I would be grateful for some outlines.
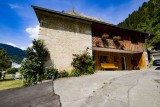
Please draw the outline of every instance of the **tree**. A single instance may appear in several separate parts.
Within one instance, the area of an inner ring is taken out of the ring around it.
[[[149,0],[148,2],[144,2],[142,6],[136,11],[135,11],[131,14],[122,22],[117,25],[123,27],[124,27],[137,30],[151,33],[158,35],[151,40],[152,41],[146,42],[150,44],[148,45],[151,46],[157,42],[160,42],[160,30],[159,32],[160,26],[160,5],[159,0]]]
[[[26,54],[27,58],[22,61],[20,71],[24,78],[26,85],[30,85],[35,84],[39,81],[42,81],[43,77],[44,79],[45,68],[44,63],[45,65],[45,61],[47,61],[49,57],[49,52],[45,45],[44,46],[44,42],[41,40],[34,40],[32,41],[33,45],[32,47],[28,47],[26,51]]]
[[[8,56],[6,51],[4,49],[0,49],[0,69],[1,71],[6,70],[6,69],[11,67],[12,63]]]
[[[19,71],[18,70],[17,68],[8,68],[6,71],[7,74],[14,74]]]

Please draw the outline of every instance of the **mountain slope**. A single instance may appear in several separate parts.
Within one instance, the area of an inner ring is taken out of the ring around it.
[[[135,11],[131,14],[129,14],[128,18],[127,18],[122,22],[117,25],[123,27],[124,27],[137,30],[146,32],[153,33],[157,35],[150,43],[150,45],[152,45],[156,42],[160,41],[160,0],[151,0],[148,2],[144,2],[142,6],[136,11]]]
[[[0,48],[2,48],[6,50],[9,56],[12,61],[18,63],[22,63],[20,62],[24,59],[22,58],[25,58],[25,52],[22,50],[18,48],[8,45],[0,43]]]

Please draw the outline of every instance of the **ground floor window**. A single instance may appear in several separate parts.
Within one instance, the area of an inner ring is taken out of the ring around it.
[[[108,63],[108,59],[107,56],[100,56],[100,63]]]

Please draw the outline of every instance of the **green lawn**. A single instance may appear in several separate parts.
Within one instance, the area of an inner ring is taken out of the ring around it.
[[[5,80],[0,80],[0,90],[10,89],[13,88],[22,87],[23,85],[23,81],[21,80],[12,80],[14,79],[10,76],[7,76],[6,74]]]

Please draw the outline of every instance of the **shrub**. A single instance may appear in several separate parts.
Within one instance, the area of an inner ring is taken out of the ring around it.
[[[45,69],[45,79],[52,79],[53,76],[55,80],[57,77],[58,79],[58,70],[52,66]]]
[[[103,40],[108,38],[110,36],[106,33],[105,32],[102,36],[102,38]]]
[[[121,39],[121,37],[119,36],[114,36],[113,39],[115,41],[120,41]]]
[[[92,66],[88,66],[87,71],[88,74],[93,74],[94,72],[94,70]]]
[[[19,71],[18,70],[17,68],[8,68],[6,71],[7,74],[14,74]]]
[[[58,78],[69,77],[69,73],[65,71],[61,72],[58,73]]]
[[[92,58],[88,52],[89,47],[88,49],[87,47],[86,51],[82,52],[84,53],[78,54],[73,54],[74,57],[72,63],[71,64],[76,70],[79,70],[80,74],[88,73],[91,74],[94,72],[93,65],[94,67],[94,60],[93,62]],[[77,71],[75,72],[79,73]]]
[[[70,74],[70,76],[76,77],[81,76],[81,74],[79,70],[74,68],[74,70],[73,68]]]
[[[0,80],[2,76],[2,72],[0,70]]]

